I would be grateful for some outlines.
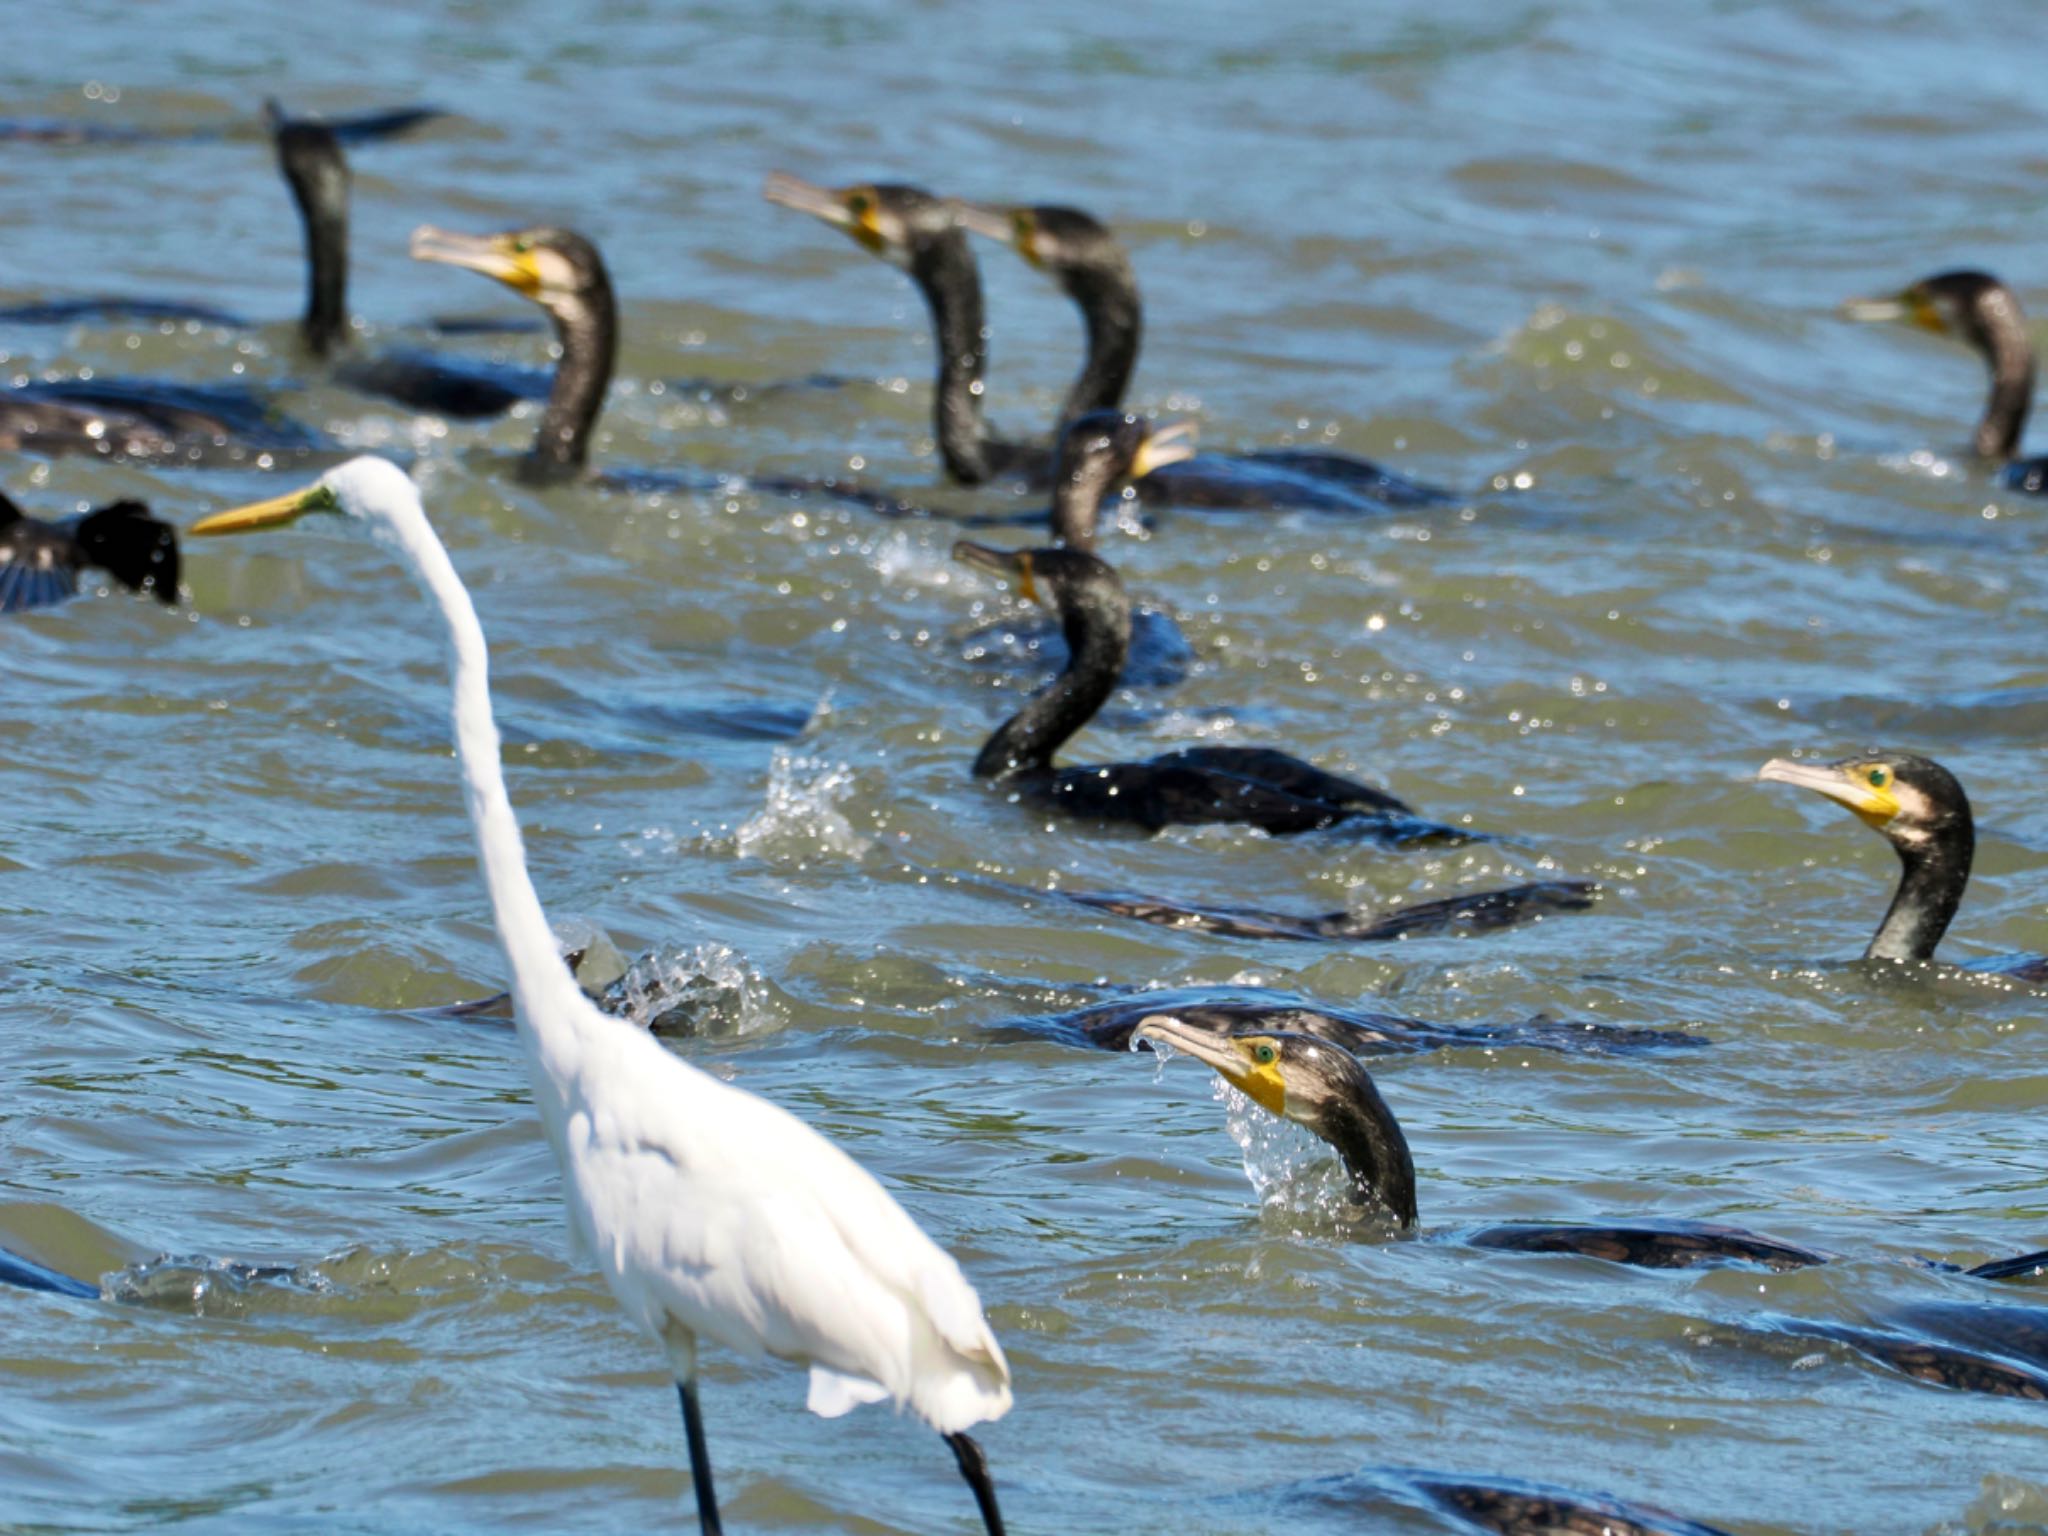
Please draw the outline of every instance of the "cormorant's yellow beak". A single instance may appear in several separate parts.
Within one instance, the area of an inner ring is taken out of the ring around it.
[[[1918,287],[1905,290],[1892,297],[1876,299],[1857,298],[1846,301],[1840,306],[1840,313],[1848,320],[1868,323],[1906,321],[1933,332],[1945,334],[1948,327],[1938,306]]]
[[[473,236],[422,225],[411,234],[410,253],[413,259],[461,267],[489,276],[531,299],[537,299],[544,281],[530,241],[514,233]]]
[[[781,171],[771,173],[763,182],[763,195],[768,201],[809,214],[844,232],[873,253],[880,254],[888,248],[880,226],[878,213],[879,199],[872,187],[856,185],[841,189],[830,189]]]
[[[1847,807],[1871,827],[1882,830],[1899,812],[1901,806],[1893,791],[1893,775],[1884,765],[1851,760],[1824,765],[1800,763],[1781,758],[1768,761],[1758,772],[1759,781],[1788,783],[1813,790]]]
[[[1212,1067],[1221,1076],[1273,1115],[1285,1117],[1286,1092],[1276,1042],[1261,1036],[1236,1036],[1220,1037],[1163,1014],[1146,1016],[1135,1029],[1132,1040],[1143,1039],[1169,1044]]]
[[[1034,580],[1030,551],[1005,551],[965,540],[954,543],[952,557],[962,563],[1013,582],[1020,596],[1030,601],[1043,604]]]
[[[334,492],[323,481],[304,489],[271,499],[212,514],[191,525],[187,530],[188,535],[205,536],[247,532],[287,525],[310,513],[341,511]]]
[[[1043,258],[1037,244],[1038,224],[1033,210],[1028,207],[1000,207],[954,199],[953,205],[957,222],[971,232],[1014,247],[1026,262],[1035,268],[1043,268]]]
[[[1140,479],[1160,468],[1192,458],[1196,452],[1197,426],[1194,421],[1182,419],[1154,427],[1140,446],[1132,461],[1130,479]]]

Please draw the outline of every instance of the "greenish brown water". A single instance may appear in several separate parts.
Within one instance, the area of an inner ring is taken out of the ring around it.
[[[1448,5],[1346,19],[1199,7],[378,5],[320,18],[222,0],[178,8],[73,7],[0,68],[9,113],[175,124],[250,116],[265,93],[333,111],[430,98],[461,117],[356,156],[354,307],[386,339],[425,315],[515,303],[404,252],[412,226],[571,222],[604,245],[630,326],[600,454],[608,464],[863,475],[929,489],[925,316],[906,280],[757,193],[767,170],[1090,207],[1129,240],[1150,308],[1137,403],[1198,415],[1213,446],[1332,441],[1446,486],[1529,485],[1386,521],[1171,517],[1108,548],[1134,588],[1181,616],[1201,664],[1178,691],[1131,698],[1078,745],[1107,757],[1203,736],[1282,744],[1506,838],[1440,854],[1210,829],[1151,840],[1040,822],[976,788],[965,764],[1026,679],[969,664],[961,636],[1005,602],[945,559],[953,530],[807,505],[519,489],[505,474],[532,421],[443,429],[311,383],[289,405],[357,445],[406,451],[490,633],[508,769],[547,906],[724,988],[718,1033],[689,1058],[803,1114],[858,1156],[968,1268],[1012,1357],[1018,1407],[984,1437],[1015,1531],[1447,1530],[1400,1504],[1304,1505],[1300,1485],[1372,1465],[1526,1477],[1651,1501],[1737,1531],[1992,1531],[2048,1526],[2042,1406],[1917,1387],[1813,1341],[1744,1332],[1775,1317],[1857,1323],[1919,1301],[2026,1298],[1913,1266],[1916,1254],[1971,1262],[2048,1244],[2042,994],[1956,973],[1888,980],[1851,968],[1893,880],[1892,855],[1846,815],[1750,777],[1768,756],[1888,743],[1942,758],[1971,790],[1982,842],[1950,957],[2048,950],[2041,503],[1998,494],[1960,453],[1982,379],[1956,346],[1834,319],[1835,301],[1955,264],[1991,268],[2038,306],[2044,129],[2031,7]],[[0,1295],[0,1529],[421,1531],[670,1529],[690,1520],[681,1433],[655,1357],[572,1253],[513,1041],[487,1027],[388,1015],[494,989],[499,968],[447,747],[443,659],[432,621],[384,553],[335,528],[188,553],[189,612],[109,598],[7,623],[0,763],[7,1061],[0,1244],[96,1277],[169,1252],[305,1265],[312,1280],[135,1307]],[[111,148],[9,145],[0,180],[7,298],[167,293],[270,318],[258,332],[6,329],[6,371],[297,379],[298,228],[265,146],[255,138]],[[1417,1151],[1424,1239],[1362,1242],[1329,1216],[1318,1147],[1218,1103],[1206,1071],[1017,1040],[994,1027],[1127,985],[1254,982],[1456,1022],[1555,1015],[1695,1028],[1712,1049],[1637,1059],[1471,1050],[1389,1060],[1374,1069]],[[711,1356],[704,1400],[733,1529],[966,1531],[973,1513],[941,1445],[885,1412],[812,1420],[798,1375]],[[1555,869],[1606,884],[1597,912],[1482,941],[1283,948],[1166,932],[1001,890],[1052,883],[1310,911],[1384,905]],[[1462,1247],[1480,1223],[1654,1216],[1731,1221],[1848,1256],[1797,1275],[1657,1274]],[[994,418],[1021,433],[1056,407],[1079,343],[1066,301],[1012,258],[987,248]],[[21,461],[6,489],[42,512],[137,493],[179,521],[266,490],[262,476]],[[872,382],[710,406],[661,379],[787,380],[825,371]],[[531,339],[463,344],[509,361],[544,360]]]

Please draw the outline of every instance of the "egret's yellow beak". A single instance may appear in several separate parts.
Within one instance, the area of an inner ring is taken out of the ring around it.
[[[1900,804],[1892,790],[1892,776],[1881,766],[1848,761],[1822,765],[1804,764],[1785,759],[1771,759],[1758,772],[1759,781],[1788,783],[1813,790],[1847,807],[1868,825],[1881,830],[1900,812]]]
[[[1154,428],[1140,446],[1132,461],[1130,476],[1133,480],[1142,478],[1160,468],[1192,458],[1196,452],[1197,424],[1190,420],[1178,420]]]
[[[503,233],[481,236],[466,235],[423,225],[413,231],[409,251],[413,259],[462,267],[493,278],[530,299],[538,298],[543,279],[530,242],[520,235]]]
[[[201,519],[186,530],[190,536],[207,536],[247,532],[287,525],[310,513],[341,511],[336,495],[323,481],[306,488],[282,496],[216,513]]]
[[[1004,551],[969,541],[957,541],[952,550],[953,558],[976,569],[1000,576],[1014,583],[1020,596],[1031,602],[1043,604],[1034,582],[1031,556],[1029,551]]]

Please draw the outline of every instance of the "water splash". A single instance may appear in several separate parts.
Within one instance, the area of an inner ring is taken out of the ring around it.
[[[1347,1226],[1371,1219],[1371,1213],[1358,1204],[1349,1175],[1330,1146],[1304,1128],[1256,1105],[1249,1097],[1219,1077],[1214,1082],[1214,1097],[1225,1106],[1226,1130],[1241,1149],[1245,1171],[1264,1212],[1285,1219],[1310,1221],[1319,1228],[1336,1222]]]
[[[856,779],[851,765],[798,755],[778,747],[772,758],[764,807],[740,827],[734,839],[738,852],[745,857],[802,862],[822,854],[857,859],[872,846],[872,840],[857,832],[839,807],[855,787]]]
[[[660,1035],[711,1038],[733,1038],[776,1028],[784,1021],[766,978],[728,944],[707,942],[688,947],[657,950],[637,958],[605,991],[599,1003],[607,1011]]]
[[[332,1282],[314,1265],[259,1265],[199,1256],[165,1255],[105,1275],[100,1282],[103,1296],[110,1301],[189,1312],[196,1316],[235,1317],[247,1314],[254,1299],[269,1290],[319,1294],[332,1290]]]

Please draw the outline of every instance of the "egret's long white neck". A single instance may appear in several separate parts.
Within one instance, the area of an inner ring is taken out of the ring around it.
[[[396,547],[439,607],[447,626],[451,655],[454,731],[467,804],[476,836],[479,861],[509,973],[521,1034],[541,1073],[558,1088],[573,1072],[580,1053],[580,1025],[591,1011],[561,956],[527,869],[521,835],[502,775],[499,737],[489,700],[487,643],[470,597],[413,492],[404,505],[388,508],[371,523],[383,539]],[[540,1101],[551,1131],[559,1130],[560,1093]]]

